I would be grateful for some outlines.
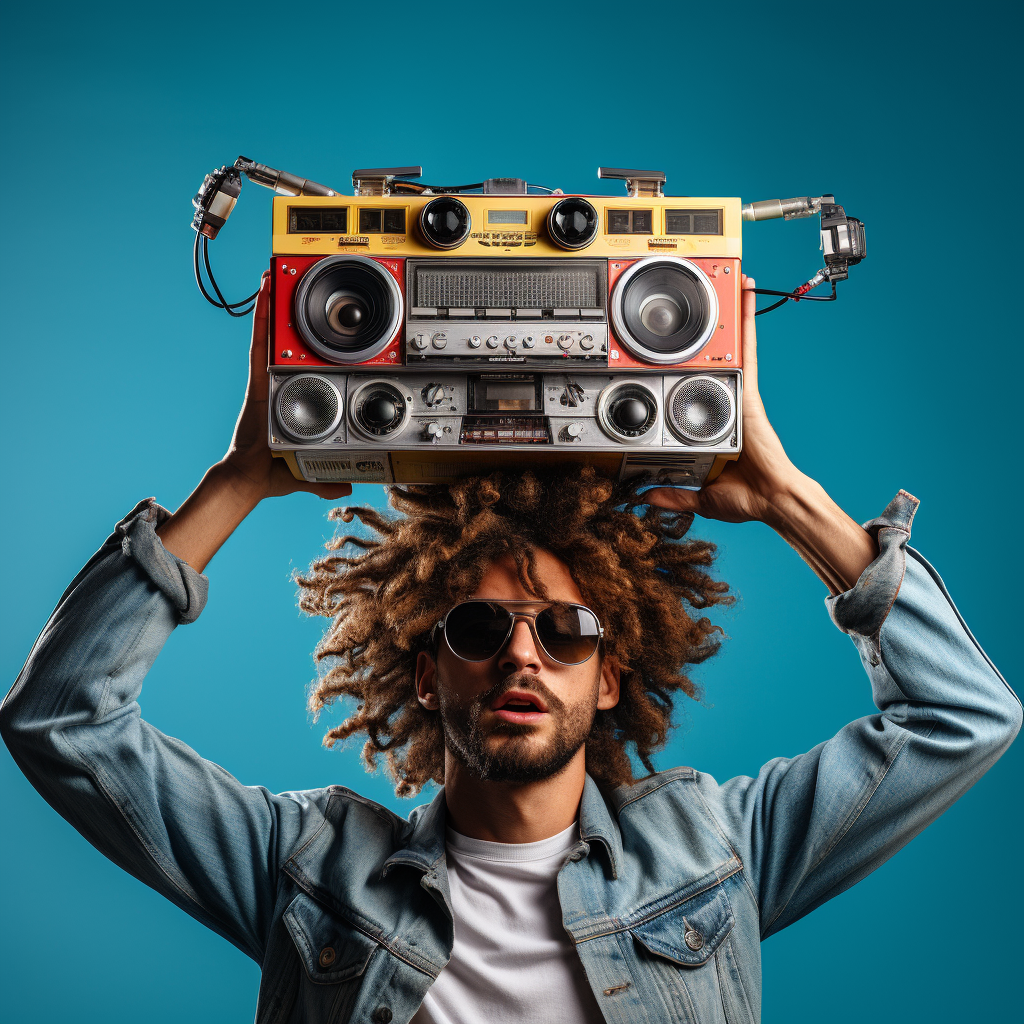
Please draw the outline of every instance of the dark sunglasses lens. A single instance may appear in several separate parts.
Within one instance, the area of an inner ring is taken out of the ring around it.
[[[588,609],[582,606],[566,604],[555,604],[541,612],[536,619],[537,634],[548,654],[557,661],[567,664],[579,664],[590,658],[597,649],[600,639],[600,627],[596,616]]]
[[[458,656],[469,661],[486,660],[499,651],[509,632],[510,613],[503,608],[482,602],[463,603],[450,611],[446,619],[445,634],[449,647]]]

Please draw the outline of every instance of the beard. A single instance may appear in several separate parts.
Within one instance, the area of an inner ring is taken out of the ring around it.
[[[596,681],[591,693],[575,704],[568,706],[530,673],[513,673],[467,703],[452,699],[451,690],[439,680],[439,707],[446,746],[465,768],[482,781],[513,783],[528,783],[548,779],[562,771],[584,745],[592,727],[597,709],[598,689]],[[484,714],[498,696],[514,688],[535,692],[543,698],[554,725],[554,738],[540,750],[529,739],[536,729],[534,725],[497,721],[486,728],[481,724]],[[486,740],[493,735],[500,735],[507,738],[492,750]]]

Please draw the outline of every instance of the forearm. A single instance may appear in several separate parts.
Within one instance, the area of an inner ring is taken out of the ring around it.
[[[261,499],[254,488],[231,466],[222,462],[209,469],[198,486],[174,514],[156,530],[166,549],[201,573],[221,546]]]
[[[786,484],[770,504],[763,520],[789,543],[827,586],[833,595],[852,589],[863,572],[879,554],[876,539],[843,511],[816,481],[794,469],[786,478]]]

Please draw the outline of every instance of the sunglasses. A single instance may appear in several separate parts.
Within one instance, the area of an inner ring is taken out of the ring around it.
[[[562,602],[470,600],[456,605],[436,625],[433,632],[435,643],[440,632],[453,654],[468,662],[484,662],[497,655],[507,644],[512,634],[516,620],[521,618],[527,621],[539,646],[552,661],[566,666],[583,664],[597,651],[603,635],[603,629],[595,613],[584,605]],[[538,611],[521,610],[540,607]]]

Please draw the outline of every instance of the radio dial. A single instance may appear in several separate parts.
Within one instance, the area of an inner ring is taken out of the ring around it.
[[[441,424],[435,421],[432,421],[427,423],[424,429],[424,438],[434,443],[441,439],[443,432]]]
[[[523,339],[523,344],[524,348],[530,349],[535,347],[535,340],[533,336],[528,336]]]
[[[507,348],[511,349],[515,348],[518,344],[518,339],[514,336],[509,336],[505,338],[504,344]]]
[[[482,343],[482,339],[478,336],[473,336],[469,339],[468,343],[470,347],[475,349],[480,347]]]
[[[487,346],[492,349],[497,348],[499,344],[499,339],[495,336],[488,337],[486,342]]]
[[[584,430],[584,424],[580,422],[573,422],[567,425],[566,430],[569,436],[574,439],[580,438]]]
[[[584,335],[580,341],[580,345],[581,349],[588,350],[594,348],[594,338],[590,335]]]
[[[574,339],[570,335],[564,334],[557,338],[557,345],[564,350],[571,348]]]

